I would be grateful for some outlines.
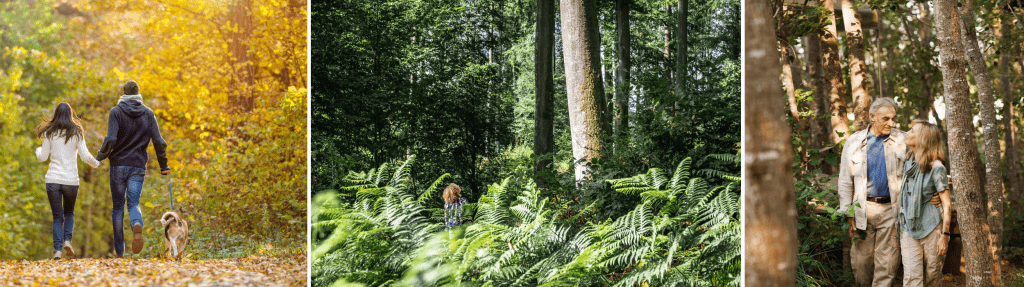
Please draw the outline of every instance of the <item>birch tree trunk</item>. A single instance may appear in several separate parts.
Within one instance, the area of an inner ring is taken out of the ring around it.
[[[603,148],[600,136],[601,126],[601,103],[604,96],[603,86],[601,82],[600,43],[598,29],[596,0],[561,0],[561,14],[562,39],[564,51],[564,65],[566,81],[571,134],[575,169],[575,178],[578,183],[589,177],[589,161],[602,156]]]
[[[846,33],[845,36],[850,72],[850,82],[853,100],[857,104],[854,111],[855,117],[855,125],[854,130],[858,131],[867,127],[871,124],[868,112],[871,102],[871,97],[868,88],[865,84],[866,74],[863,35],[860,18],[857,12],[852,0],[841,0],[844,24]]]
[[[543,173],[552,171],[549,166],[552,162],[551,154],[554,150],[553,124],[554,116],[554,83],[553,79],[554,27],[555,16],[554,5],[554,0],[537,0],[537,13],[535,57],[535,113],[534,142],[535,180],[539,186],[543,186],[547,183]]]
[[[826,25],[826,30],[822,35],[822,52],[825,77],[830,83],[829,88],[829,101],[831,112],[831,138],[834,143],[838,143],[846,137],[846,133],[850,131],[847,115],[846,106],[845,87],[842,79],[839,54],[838,53],[837,32],[835,16],[830,13],[829,18],[830,25]],[[834,7],[834,0],[824,0],[822,5],[829,8]]]
[[[987,250],[989,238],[986,213],[982,204],[984,200],[984,188],[978,180],[983,176],[976,167],[980,166],[978,151],[975,143],[974,128],[972,121],[973,113],[965,67],[964,50],[961,38],[961,30],[962,21],[958,14],[956,0],[935,0],[935,25],[939,36],[940,68],[943,78],[943,87],[947,105],[946,120],[949,144],[948,146],[951,171],[951,183],[954,189],[953,195],[964,241],[967,274],[966,278],[968,286],[991,286],[991,274],[986,273],[991,257]]]
[[[980,122],[984,142],[985,158],[985,173],[986,183],[985,188],[988,206],[989,243],[988,250],[991,257],[992,271],[991,278],[993,286],[1001,286],[1001,270],[999,253],[1001,249],[1002,211],[1003,189],[998,128],[995,117],[994,98],[990,78],[984,57],[981,52],[975,31],[974,14],[971,0],[965,0],[963,5],[962,16],[961,36],[972,75],[976,81],[980,106]]]
[[[780,71],[779,60],[771,12],[766,1],[744,0],[745,19],[744,71],[762,71],[744,73],[744,105],[746,109],[744,123],[744,173],[747,179],[743,180],[745,229],[744,280],[746,286],[796,286],[795,276],[797,265],[798,240],[796,234],[796,217],[794,183],[792,172],[792,149],[790,139],[790,129],[783,116],[777,109],[784,104],[778,76]]]

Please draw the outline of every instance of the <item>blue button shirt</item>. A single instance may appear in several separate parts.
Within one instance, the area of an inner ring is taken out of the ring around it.
[[[868,197],[886,197],[890,196],[888,184],[886,164],[885,161],[885,150],[884,141],[889,137],[888,135],[880,136],[876,136],[868,130],[867,142],[868,148],[866,156],[867,160],[868,185],[867,186]]]

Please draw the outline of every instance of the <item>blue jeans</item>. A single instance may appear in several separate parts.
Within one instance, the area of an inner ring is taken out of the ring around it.
[[[48,183],[46,185],[46,191],[52,214],[53,220],[52,232],[54,251],[60,251],[65,240],[71,240],[73,231],[74,221],[74,209],[79,187],[77,186]]]
[[[145,169],[136,167],[126,166],[110,167],[109,177],[110,181],[111,197],[113,202],[112,215],[112,220],[114,235],[114,244],[116,255],[122,256],[124,252],[124,240],[123,231],[124,209],[126,201],[131,225],[138,224],[143,225],[143,221],[139,204],[145,176]]]

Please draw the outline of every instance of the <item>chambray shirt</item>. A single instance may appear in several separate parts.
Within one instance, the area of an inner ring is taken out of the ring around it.
[[[905,177],[901,190],[902,194],[901,204],[897,217],[897,223],[901,230],[907,232],[915,239],[922,239],[932,232],[941,221],[941,208],[930,204],[929,202],[933,195],[948,189],[948,181],[945,168],[941,161],[934,161],[928,173],[922,173],[914,159],[908,159],[903,166]]]
[[[867,168],[868,176],[867,187],[868,197],[886,197],[890,196],[887,177],[885,151],[885,146],[883,143],[889,136],[887,135],[877,136],[869,132],[867,135]]]

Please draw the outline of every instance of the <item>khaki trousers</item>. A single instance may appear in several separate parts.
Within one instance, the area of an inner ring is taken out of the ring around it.
[[[922,286],[937,287],[942,285],[943,278],[942,271],[945,255],[938,255],[937,245],[940,241],[948,239],[941,233],[942,225],[940,221],[940,225],[935,227],[935,229],[922,239],[915,239],[906,232],[901,232],[901,237],[900,241],[902,258],[904,266],[904,287],[918,287]]]
[[[899,263],[900,255],[895,220],[893,212],[893,203],[882,204],[873,202],[865,202],[864,209],[867,218],[866,235],[864,239],[854,238],[851,249],[851,265],[858,286],[866,286],[887,287],[891,286]]]

